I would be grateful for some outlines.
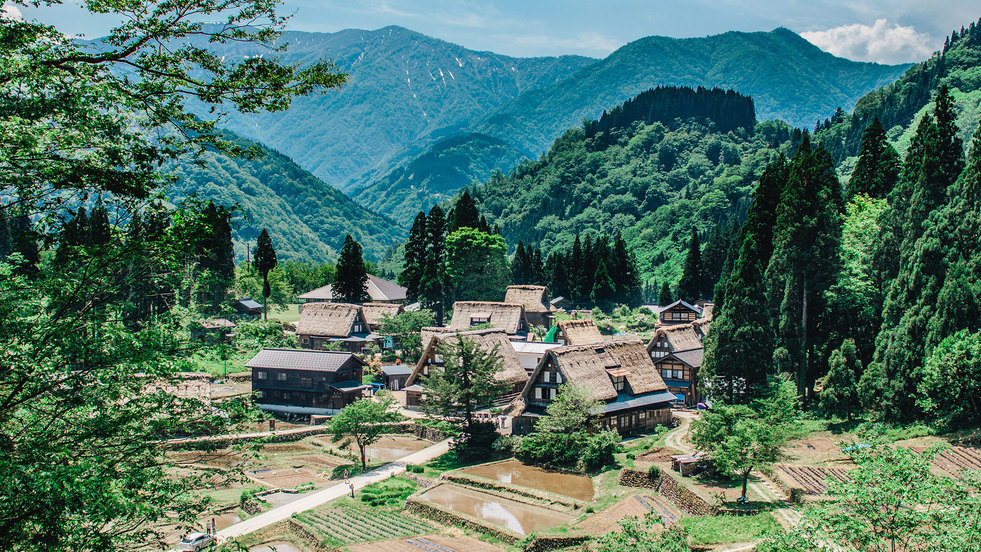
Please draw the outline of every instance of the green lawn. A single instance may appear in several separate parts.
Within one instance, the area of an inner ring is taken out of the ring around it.
[[[767,511],[756,515],[746,516],[703,516],[683,517],[679,521],[687,531],[692,540],[692,544],[701,545],[754,541],[771,531],[780,531],[781,527],[774,517]]]
[[[271,305],[268,315],[269,320],[275,319],[285,323],[295,323],[299,320],[300,316],[298,309],[299,304],[289,304],[286,309],[279,309]]]

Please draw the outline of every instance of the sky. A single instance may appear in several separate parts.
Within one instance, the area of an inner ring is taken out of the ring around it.
[[[848,59],[892,64],[921,61],[940,48],[949,32],[981,17],[979,0],[549,0],[284,0],[282,14],[293,14],[288,27],[294,30],[328,32],[351,28],[375,29],[394,24],[473,49],[521,57],[573,54],[602,58],[626,43],[646,36],[697,37],[732,31],[768,31],[781,26],[791,29],[826,51]],[[52,8],[18,8],[21,15],[56,25],[62,32],[93,38],[103,35],[113,22],[109,19],[82,13],[76,6],[80,0],[63,0],[65,5]]]

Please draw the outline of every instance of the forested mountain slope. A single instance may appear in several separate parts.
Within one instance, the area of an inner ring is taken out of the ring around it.
[[[262,153],[258,158],[232,157],[212,151],[202,153],[201,164],[182,161],[170,170],[178,179],[169,191],[177,199],[195,194],[202,199],[209,199],[227,207],[238,206],[233,233],[236,255],[244,260],[246,243],[254,248],[259,234],[264,227],[268,229],[280,260],[303,260],[324,261],[334,258],[343,244],[346,234],[350,233],[364,248],[365,257],[370,260],[378,259],[390,245],[404,238],[405,230],[390,220],[370,211],[300,167],[287,157],[266,147],[258,146]],[[254,146],[253,142],[226,131],[223,137],[241,147]]]
[[[707,238],[716,226],[724,226],[732,215],[746,209],[747,199],[765,164],[791,149],[792,129],[782,122],[754,123],[752,99],[730,92],[668,88],[643,93],[624,108],[614,109],[597,121],[566,131],[540,160],[523,162],[509,175],[498,174],[483,185],[470,190],[477,204],[511,245],[520,241],[540,245],[543,255],[570,249],[577,234],[623,235],[634,254],[643,279],[676,285],[692,228]]]
[[[478,52],[399,27],[392,26],[372,31],[352,29],[331,33],[285,32],[280,40],[290,45],[280,56],[284,62],[305,65],[322,58],[332,58],[339,70],[350,75],[346,85],[323,95],[296,99],[288,111],[255,115],[231,114],[225,127],[280,151],[330,185],[343,190],[388,173],[398,162],[419,154],[448,128],[455,128],[481,116],[525,91],[549,86],[597,60],[577,56],[514,58],[487,52]],[[228,59],[274,54],[250,44],[210,45]]]
[[[442,196],[432,196],[428,202],[419,202],[418,181],[440,180],[439,193],[487,179],[491,171],[473,172],[463,160],[469,154],[481,158],[480,164],[507,171],[513,166],[512,149],[535,159],[564,130],[577,125],[585,118],[597,119],[604,110],[655,86],[698,86],[728,88],[753,97],[759,120],[778,119],[811,129],[816,120],[828,118],[839,106],[849,110],[862,95],[899,77],[906,67],[854,62],[828,54],[785,28],[767,32],[733,32],[701,38],[680,39],[652,36],[628,44],[606,58],[548,87],[527,91],[471,125],[467,131],[504,140],[511,148],[493,147],[493,151],[478,152],[481,143],[461,137],[454,147],[461,150],[451,155],[443,144],[423,155],[433,161],[423,163],[428,172],[414,180],[405,179],[400,169],[370,184],[353,196],[361,202],[400,219],[405,212],[435,204]],[[401,197],[414,202],[410,205],[397,205],[392,198]]]

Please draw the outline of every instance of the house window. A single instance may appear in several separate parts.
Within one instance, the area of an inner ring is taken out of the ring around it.
[[[542,381],[546,383],[550,382],[550,372],[546,371],[543,371],[542,376]]]
[[[470,327],[475,326],[483,324],[487,324],[490,323],[490,316],[470,316]]]
[[[556,396],[557,389],[553,387],[554,388],[549,388],[548,393],[549,391],[549,399],[555,400]]]
[[[310,339],[306,337],[305,337],[303,338],[302,339],[302,346],[305,346],[303,347],[309,346],[310,342]]]
[[[312,379],[310,378],[301,378],[300,381],[300,386],[304,388],[308,388],[312,387]]]
[[[540,387],[536,387],[534,388],[535,394],[535,399],[542,399],[542,388]]]
[[[662,374],[662,378],[667,379],[671,379],[672,370],[668,369],[662,369],[661,374]]]
[[[256,397],[262,399],[260,398],[265,398],[266,394],[266,392],[262,390],[258,390],[256,393]]]
[[[277,374],[277,381],[286,381],[287,379],[287,373],[283,372],[281,372]]]
[[[555,375],[555,381],[557,384],[561,384],[562,382],[562,377],[560,372],[556,372]]]
[[[356,333],[363,333],[364,331],[364,326],[359,323],[355,323],[353,327],[353,332]]]
[[[258,371],[257,374],[257,379],[260,380],[265,380],[267,377],[267,373],[264,371]]]
[[[683,370],[675,370],[674,369],[673,374],[674,379],[678,379],[679,380],[683,379]]]
[[[616,376],[611,379],[613,379],[613,383],[615,390],[619,392],[624,390],[626,377],[620,376]]]
[[[284,391],[282,394],[282,399],[286,400],[290,399],[290,393]]]

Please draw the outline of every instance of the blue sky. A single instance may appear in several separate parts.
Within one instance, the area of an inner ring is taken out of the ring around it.
[[[629,41],[652,35],[680,37],[704,36],[733,30],[746,31],[770,30],[780,26],[790,28],[829,52],[855,60],[894,63],[922,60],[941,47],[947,34],[981,16],[981,7],[976,0],[763,0],[759,1],[739,0],[593,0],[286,0],[282,12],[295,14],[289,26],[297,30],[331,32],[348,28],[374,29],[389,25],[398,25],[474,49],[518,56],[577,54],[601,58]],[[20,8],[24,15],[57,25],[62,31],[92,38],[103,34],[112,21],[82,14],[71,5],[79,0],[65,0],[66,6],[40,10]]]

